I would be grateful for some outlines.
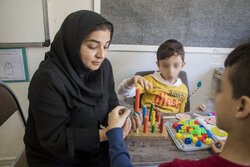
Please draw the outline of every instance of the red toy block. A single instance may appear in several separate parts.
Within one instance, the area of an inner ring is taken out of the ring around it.
[[[203,143],[204,142],[204,138],[202,137],[198,137],[198,140],[202,142]]]
[[[199,122],[198,121],[194,121],[194,124],[199,125]]]
[[[204,139],[208,138],[208,135],[205,133],[203,133],[202,136]]]
[[[187,132],[189,132],[189,129],[192,127],[188,126],[186,128]]]
[[[176,123],[173,123],[172,127],[175,129],[176,129],[176,127],[180,124]]]

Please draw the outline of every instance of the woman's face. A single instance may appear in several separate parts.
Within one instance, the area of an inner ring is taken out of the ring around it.
[[[106,57],[110,41],[110,32],[107,28],[106,30],[98,30],[91,33],[88,36],[83,42],[81,45],[80,50],[80,52],[81,58],[85,66],[89,69],[95,71],[93,70],[98,70],[100,66]]]

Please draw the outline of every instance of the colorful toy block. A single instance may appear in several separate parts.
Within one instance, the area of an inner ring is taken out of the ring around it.
[[[197,137],[193,137],[192,140],[192,141],[195,145],[198,140],[198,138]]]
[[[192,142],[191,137],[190,139],[189,137],[185,139],[185,144],[191,144]]]
[[[195,145],[198,147],[201,147],[202,143],[201,141],[197,140]]]
[[[182,139],[182,134],[180,133],[176,133],[176,138],[179,139],[177,140]]]
[[[210,145],[211,143],[211,138],[206,138],[204,142],[205,144]]]
[[[175,123],[171,126],[175,129],[176,129],[178,125],[178,123]]]

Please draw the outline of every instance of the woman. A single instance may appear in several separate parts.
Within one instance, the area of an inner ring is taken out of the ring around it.
[[[50,51],[46,53],[45,58],[34,75],[30,84],[28,97],[30,102],[27,126],[24,138],[26,149],[28,165],[32,167],[45,167],[49,166],[53,167],[74,166],[109,166],[108,144],[106,134],[107,128],[101,129],[100,126],[107,127],[108,113],[119,104],[114,88],[114,82],[112,68],[110,63],[106,58],[107,54],[107,50],[110,44],[113,32],[113,25],[99,14],[89,11],[78,11],[69,15],[65,20],[52,42]],[[123,132],[124,138],[128,133],[128,128],[124,128]],[[136,118],[137,124],[141,125],[141,119]]]

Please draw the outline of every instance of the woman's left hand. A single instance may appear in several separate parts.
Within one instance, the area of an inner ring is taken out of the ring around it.
[[[132,129],[135,130],[139,128],[140,128],[140,127],[142,124],[143,119],[142,114],[140,111],[138,113],[132,112],[130,114],[131,121],[132,125]]]

